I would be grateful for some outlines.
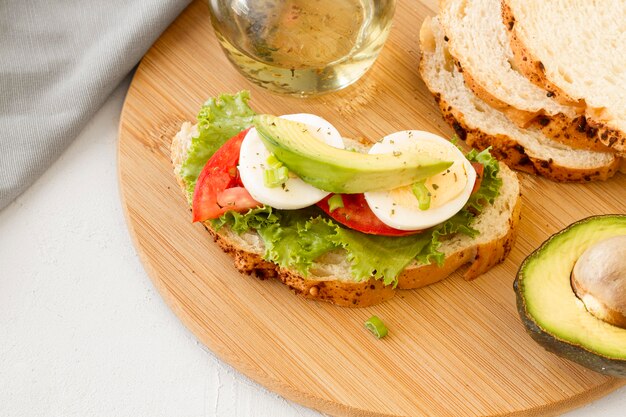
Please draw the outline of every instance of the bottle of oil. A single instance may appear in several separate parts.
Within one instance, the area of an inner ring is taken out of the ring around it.
[[[212,23],[216,34],[229,60],[252,82],[277,92],[305,96],[338,90],[356,81],[370,68],[384,44],[390,29],[395,5],[395,0],[285,0],[281,1],[261,0],[209,0]]]

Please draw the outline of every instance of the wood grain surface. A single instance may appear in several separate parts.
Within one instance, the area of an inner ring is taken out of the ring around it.
[[[391,35],[377,63],[365,77],[345,91],[307,100],[275,95],[250,84],[232,68],[221,51],[211,29],[206,4],[198,0],[183,13],[145,56],[135,75],[124,106],[120,128],[119,155],[120,186],[130,231],[145,267],[163,297],[184,324],[212,351],[245,375],[289,399],[335,416],[552,416],[584,404],[624,384],[625,382],[597,374],[544,351],[526,334],[516,312],[512,283],[520,262],[548,236],[575,220],[594,214],[625,212],[626,175],[618,175],[608,182],[583,185],[554,183],[522,174],[524,203],[518,241],[507,261],[473,282],[465,282],[459,275],[423,289],[404,291],[390,301],[370,308],[352,309],[301,299],[278,282],[239,275],[230,258],[218,249],[201,225],[191,223],[190,212],[172,174],[169,155],[170,140],[184,120],[193,120],[201,104],[209,96],[246,89],[251,90],[254,110],[276,114],[299,112],[316,113],[332,122],[344,136],[374,138],[402,129],[424,129],[450,137],[452,132],[441,117],[435,103],[418,75],[418,29],[425,15],[434,15],[435,2],[400,1]],[[362,325],[373,313],[381,317],[390,329],[389,337],[377,341]]]

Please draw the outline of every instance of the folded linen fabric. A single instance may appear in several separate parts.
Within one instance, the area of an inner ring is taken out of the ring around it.
[[[114,89],[133,68],[160,34],[187,5],[190,0],[112,0],[108,1],[70,0],[55,1],[37,0],[9,0],[0,3],[0,209],[5,207],[39,177],[77,135]]]

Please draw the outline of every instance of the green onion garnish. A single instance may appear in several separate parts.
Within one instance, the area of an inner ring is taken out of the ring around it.
[[[282,166],[277,168],[269,169],[264,170],[264,185],[269,188],[274,188],[279,186],[287,181],[289,177],[289,172],[287,167]]]
[[[412,185],[412,191],[418,201],[420,210],[426,210],[430,208],[431,195],[425,185],[424,181],[420,181],[422,182],[417,182]]]
[[[274,169],[279,168],[283,166],[283,163],[277,159],[275,155],[271,152],[266,161],[268,166],[270,169]]]
[[[332,212],[338,208],[342,208],[344,207],[343,200],[340,194],[335,194],[328,199],[329,211]]]
[[[388,334],[388,330],[384,323],[383,323],[381,319],[374,315],[368,319],[365,323],[365,327],[369,330],[379,339],[386,336]]]

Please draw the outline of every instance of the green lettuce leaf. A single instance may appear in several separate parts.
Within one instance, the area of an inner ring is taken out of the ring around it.
[[[317,210],[311,207],[306,209],[285,211],[280,211],[280,221],[256,230],[264,241],[266,251],[264,255],[265,259],[274,262],[283,267],[294,269],[306,276],[310,267],[315,259],[338,246],[327,237],[334,233],[334,228],[332,224],[324,221]]]
[[[181,167],[180,173],[187,187],[188,199],[192,195],[197,178],[211,156],[229,139],[252,125],[252,119],[255,113],[248,105],[249,92],[242,91],[234,95],[223,94],[215,98],[211,98],[204,103],[197,117],[199,135],[192,139],[187,158]]]
[[[330,237],[334,235],[337,225],[330,221],[325,219],[323,215],[319,215],[311,219],[298,229],[299,242],[302,249],[297,259],[298,270],[305,274],[314,261],[326,253],[339,247]]]
[[[474,216],[470,211],[464,209],[443,223],[430,229],[427,234],[430,236],[430,241],[424,250],[415,257],[419,264],[429,264],[434,262],[441,266],[445,259],[445,254],[439,251],[440,244],[446,237],[456,233],[460,233],[473,237],[479,233],[470,226]]]
[[[249,230],[259,230],[270,226],[276,223],[280,220],[280,216],[271,206],[264,206],[259,208],[251,209],[247,212],[242,214],[234,211],[229,211],[225,213],[220,217],[218,219],[212,220],[213,227],[218,230],[225,225],[229,225],[232,230],[239,234],[243,233]]]
[[[473,162],[480,162],[485,168],[481,185],[478,191],[471,196],[465,208],[470,207],[480,212],[486,203],[493,204],[498,195],[502,185],[502,180],[497,176],[499,171],[499,162],[489,153],[490,147],[480,152],[474,149],[466,155],[467,159]]]
[[[330,237],[337,245],[343,247],[347,252],[348,259],[351,265],[351,274],[360,281],[372,278],[383,279],[385,285],[397,284],[397,277],[429,244],[432,238],[431,233],[427,232],[415,235],[399,237],[393,237],[370,235],[347,229],[335,225],[335,234]]]

